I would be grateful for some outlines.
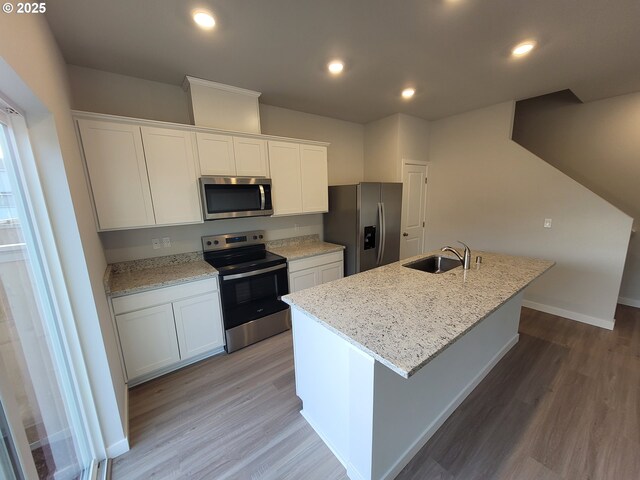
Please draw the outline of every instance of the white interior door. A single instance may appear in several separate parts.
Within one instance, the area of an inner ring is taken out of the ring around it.
[[[403,187],[402,218],[401,227],[402,233],[400,247],[400,258],[402,259],[417,255],[422,253],[425,223],[424,222],[426,191],[427,166],[423,164],[417,164],[405,163],[403,166]]]

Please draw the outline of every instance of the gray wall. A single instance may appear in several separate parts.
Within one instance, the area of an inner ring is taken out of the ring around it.
[[[633,217],[636,231],[640,226],[640,137],[638,130],[640,123],[640,93],[629,94],[583,104],[566,92],[558,93],[518,102],[514,122],[513,139],[523,146]],[[622,303],[640,306],[640,240],[636,232],[631,239],[620,295]]]
[[[106,266],[105,256],[96,230],[83,168],[70,110],[71,101],[65,63],[43,15],[0,15],[0,64],[3,68],[0,77],[0,90],[14,100],[24,109],[34,152],[53,230],[81,343],[90,377],[91,391],[100,419],[104,442],[115,449],[126,447],[124,435],[127,420],[125,415],[126,387],[111,319],[103,284],[103,277]]]
[[[569,318],[611,328],[614,317],[632,219],[561,172],[511,140],[511,129],[514,110],[514,101],[432,122],[430,136],[430,160],[427,208],[427,248],[431,249],[460,240],[465,241],[474,249],[508,253],[554,260],[558,264],[528,288],[524,297],[530,306]],[[553,218],[552,229],[543,228],[544,218]]]
[[[429,154],[429,138],[430,122],[423,119],[403,114],[395,114],[365,125],[364,147],[365,153],[364,178],[366,181],[379,182],[402,182],[402,160],[427,161]]]
[[[188,108],[188,97],[181,87],[72,65],[68,65],[68,71],[71,87],[73,109],[185,124],[190,123]],[[297,138],[330,142],[328,153],[328,172],[330,185],[360,182],[363,178],[364,160],[364,125],[266,105],[260,105],[261,125],[262,133]]]

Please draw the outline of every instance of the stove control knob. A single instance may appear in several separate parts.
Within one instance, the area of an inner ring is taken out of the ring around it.
[[[254,235],[253,238],[255,240],[259,239],[258,238],[258,236]]]
[[[207,241],[206,243],[208,246],[212,245],[212,242],[211,241]]]
[[[262,239],[263,239],[263,235],[259,235],[259,238]]]
[[[216,239],[213,243],[215,244],[213,245],[218,245],[219,243],[218,239],[217,241]]]

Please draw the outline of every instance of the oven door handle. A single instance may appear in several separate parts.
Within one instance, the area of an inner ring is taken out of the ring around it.
[[[261,204],[261,210],[265,210],[266,205],[265,190],[263,185],[259,185],[260,196]]]
[[[226,276],[222,276],[219,278],[223,281],[239,279],[258,275],[278,270],[287,268],[287,264],[282,264],[262,269],[243,273],[238,274],[234,274]]]

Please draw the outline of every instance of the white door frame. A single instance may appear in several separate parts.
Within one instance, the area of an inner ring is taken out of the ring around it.
[[[400,181],[404,184],[404,169],[406,165],[414,165],[425,166],[426,170],[426,177],[428,180],[429,173],[429,169],[431,162],[424,160],[415,160],[406,158],[402,158],[401,167],[401,176]],[[426,242],[426,233],[427,229],[426,225],[427,207],[427,194],[428,190],[426,186],[425,189],[423,215],[422,221],[424,226],[422,233],[422,244],[421,253],[424,253]]]

